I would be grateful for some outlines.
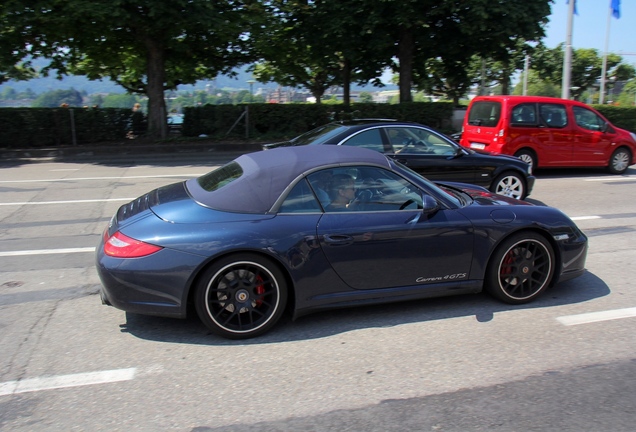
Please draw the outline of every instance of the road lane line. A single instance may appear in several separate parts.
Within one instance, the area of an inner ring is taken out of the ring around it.
[[[636,317],[636,307],[628,308],[604,311],[557,317],[557,320],[564,325],[570,326],[604,321],[635,317]]]
[[[83,248],[71,248],[55,249],[33,250],[11,251],[0,252],[0,257],[19,256],[39,255],[56,254],[78,253],[95,252],[95,247],[85,247]]]
[[[570,219],[573,221],[592,220],[596,219],[600,219],[603,217],[599,216],[579,216],[577,217],[571,217]]]
[[[592,182],[607,182],[628,181],[636,181],[636,176],[618,176],[614,177],[610,177],[594,178],[586,179],[583,181]]]
[[[183,174],[161,175],[136,176],[116,177],[97,177],[75,178],[50,179],[46,179],[16,180],[0,180],[0,183],[21,183],[44,182],[64,182],[73,181],[96,180],[118,180],[139,179],[162,178],[180,177],[185,178],[192,178],[201,176],[203,174],[197,173],[191,174]]]
[[[131,201],[136,198],[114,198],[112,199],[99,199],[77,200],[55,201],[33,202],[18,202],[4,203],[0,203],[0,206],[25,205],[37,205],[60,204],[66,204],[85,203],[106,202],[127,201]]]
[[[22,393],[90,385],[127,381],[134,379],[137,368],[128,368],[122,369],[64,375],[27,379],[0,383],[0,396],[12,395]]]

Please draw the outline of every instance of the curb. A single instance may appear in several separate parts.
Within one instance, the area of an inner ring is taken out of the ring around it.
[[[235,157],[241,154],[263,150],[261,144],[230,143],[200,143],[196,144],[182,144],[128,145],[81,146],[71,147],[20,149],[0,149],[0,159],[4,162],[10,162],[29,161],[33,162],[44,161],[101,160],[99,161],[139,159],[141,156],[145,159],[176,159],[191,158],[195,156],[204,158],[210,156]]]

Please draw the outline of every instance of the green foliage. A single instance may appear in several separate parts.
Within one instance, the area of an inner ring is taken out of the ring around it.
[[[80,93],[72,88],[68,90],[57,90],[41,94],[36,98],[32,104],[32,106],[36,108],[53,107],[58,107],[65,105],[73,107],[81,107],[83,104],[83,99]]]
[[[347,120],[359,118],[376,118],[393,119],[418,122],[449,132],[451,131],[450,121],[453,110],[453,103],[424,103],[414,102],[394,105],[369,103],[357,103],[348,107],[342,104],[333,105],[325,104],[260,104],[238,105],[208,105],[200,107],[189,107],[184,109],[185,117],[182,132],[184,136],[196,137],[202,134],[217,138],[244,138],[246,134],[245,117],[241,117],[247,107],[249,120],[248,135],[253,138],[288,139],[331,121]],[[232,127],[238,119],[242,118],[233,130]]]
[[[571,94],[574,99],[582,100],[585,93],[597,86],[602,74],[603,58],[596,49],[573,49],[572,54],[572,64],[570,81],[571,85]],[[552,50],[541,45],[535,51],[532,58],[532,69],[538,73],[539,78],[556,86],[560,86],[562,82],[564,51],[564,46],[561,44]],[[615,54],[608,54],[607,59],[607,77],[626,78],[634,75],[634,68],[623,63],[621,57]]]
[[[604,116],[613,124],[616,126],[629,131],[636,132],[636,106],[630,106],[626,107],[609,105],[604,104],[602,105],[591,105]]]
[[[636,105],[636,79],[632,79],[627,83],[625,85],[622,91],[619,96],[617,101],[620,106],[632,106]]]
[[[129,131],[143,132],[145,125],[145,119],[141,113],[133,113],[131,109],[58,108],[0,108],[0,123],[4,125],[0,130],[0,143],[8,148],[49,147],[87,144],[106,141],[115,141],[124,139]]]

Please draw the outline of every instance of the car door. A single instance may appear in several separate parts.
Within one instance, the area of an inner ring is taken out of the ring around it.
[[[427,215],[421,210],[422,202],[421,191],[404,179],[389,171],[379,168],[364,167],[354,169],[348,168],[348,173],[354,176],[359,198],[368,195],[368,189],[373,189],[373,196],[359,206],[344,210],[326,211],[320,219],[317,229],[317,235],[321,248],[333,269],[346,284],[355,289],[377,289],[420,284],[424,287],[436,283],[467,279],[471,265],[474,234],[472,224],[458,212],[448,209],[441,209],[432,215]]]
[[[583,107],[573,106],[572,108],[576,124],[576,130],[574,134],[574,138],[572,159],[568,165],[575,166],[606,166],[612,149],[611,145],[615,134],[603,119],[591,110]]]
[[[572,158],[574,144],[573,137],[573,127],[568,118],[566,106],[562,104],[550,103],[539,103],[540,124],[538,138],[540,142],[540,147],[538,153],[539,161],[542,166],[561,166],[569,164]]]
[[[476,166],[473,158],[463,157],[467,155],[459,146],[442,136],[430,130],[423,128],[400,126],[384,128],[393,151],[387,155],[431,180],[441,180],[473,183],[482,175],[480,167]]]

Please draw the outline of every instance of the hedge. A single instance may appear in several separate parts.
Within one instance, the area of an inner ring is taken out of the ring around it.
[[[219,138],[228,137],[276,139],[289,138],[300,134],[331,121],[371,118],[394,119],[422,123],[450,133],[450,121],[454,106],[450,103],[423,103],[415,102],[393,105],[387,104],[357,103],[346,109],[344,105],[324,104],[259,104],[237,105],[209,105],[185,108],[182,135],[188,137],[195,137],[205,135]]]
[[[120,140],[125,139],[129,133],[143,133],[145,129],[145,119],[142,113],[120,108],[0,108],[0,147],[7,148],[34,148],[68,146]]]
[[[422,123],[446,133],[455,132],[450,124],[454,108],[451,103],[439,102],[413,102],[398,104],[355,103],[348,109],[339,104],[269,104],[209,105],[185,108],[183,125],[181,131],[183,138],[194,138],[202,135],[216,139],[267,140],[288,139],[331,121],[369,118],[392,119]],[[0,108],[0,148],[29,148],[83,145],[105,142],[120,141],[144,133],[146,129],[146,119],[142,113],[122,108]],[[621,107],[606,105],[592,105],[616,126],[636,132],[636,107]]]

